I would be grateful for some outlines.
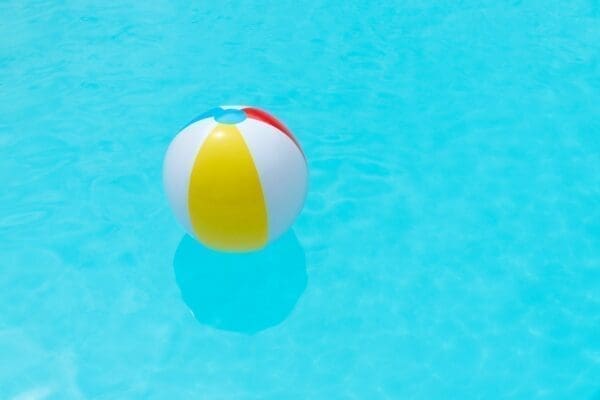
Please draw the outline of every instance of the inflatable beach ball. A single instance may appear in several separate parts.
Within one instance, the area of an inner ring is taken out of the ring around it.
[[[225,251],[248,251],[259,249],[286,231],[302,209],[307,189],[307,164],[299,143],[289,130],[279,121],[264,111],[253,107],[225,106],[210,110],[196,118],[177,134],[167,150],[163,168],[163,180],[167,196],[176,217],[186,231],[209,248]]]

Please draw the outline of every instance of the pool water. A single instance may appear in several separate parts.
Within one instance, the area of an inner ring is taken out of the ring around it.
[[[0,7],[0,399],[600,399],[600,2],[593,0],[434,1],[256,2],[123,1],[119,2],[3,0]],[[240,256],[209,252],[184,234],[168,207],[161,183],[162,156],[177,131],[195,116],[219,104],[251,104],[269,110],[285,122],[302,143],[310,167],[310,189],[304,210],[289,233],[262,252]]]

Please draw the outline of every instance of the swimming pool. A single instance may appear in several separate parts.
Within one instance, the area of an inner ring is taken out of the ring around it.
[[[4,188],[0,194],[0,398],[5,399],[378,399],[491,398],[596,399],[600,394],[600,84],[599,77],[600,7],[597,1],[493,1],[313,2],[242,2],[124,1],[111,5],[82,1],[7,1],[0,2],[0,174]],[[261,106],[283,119],[301,142],[310,165],[310,189],[304,210],[291,232],[262,252],[245,256],[210,253],[185,236],[167,206],[161,183],[162,160],[169,141],[195,115],[218,104],[241,104]]]

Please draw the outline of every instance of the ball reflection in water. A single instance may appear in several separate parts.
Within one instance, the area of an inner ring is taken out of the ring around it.
[[[291,229],[283,236],[260,251],[249,253],[225,253],[209,250],[187,235],[182,238],[174,257],[174,268],[176,280],[184,301],[199,322],[223,330],[247,333],[255,333],[281,323],[291,312],[306,286],[307,280],[304,250]]]

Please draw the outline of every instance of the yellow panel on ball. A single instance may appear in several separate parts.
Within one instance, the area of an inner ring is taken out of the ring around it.
[[[196,158],[192,169],[188,194],[188,205],[191,224],[198,238],[208,246],[216,249],[230,251],[244,251],[259,248],[266,244],[268,236],[267,212],[260,179],[250,152],[241,134],[235,125],[218,124],[204,141]]]

